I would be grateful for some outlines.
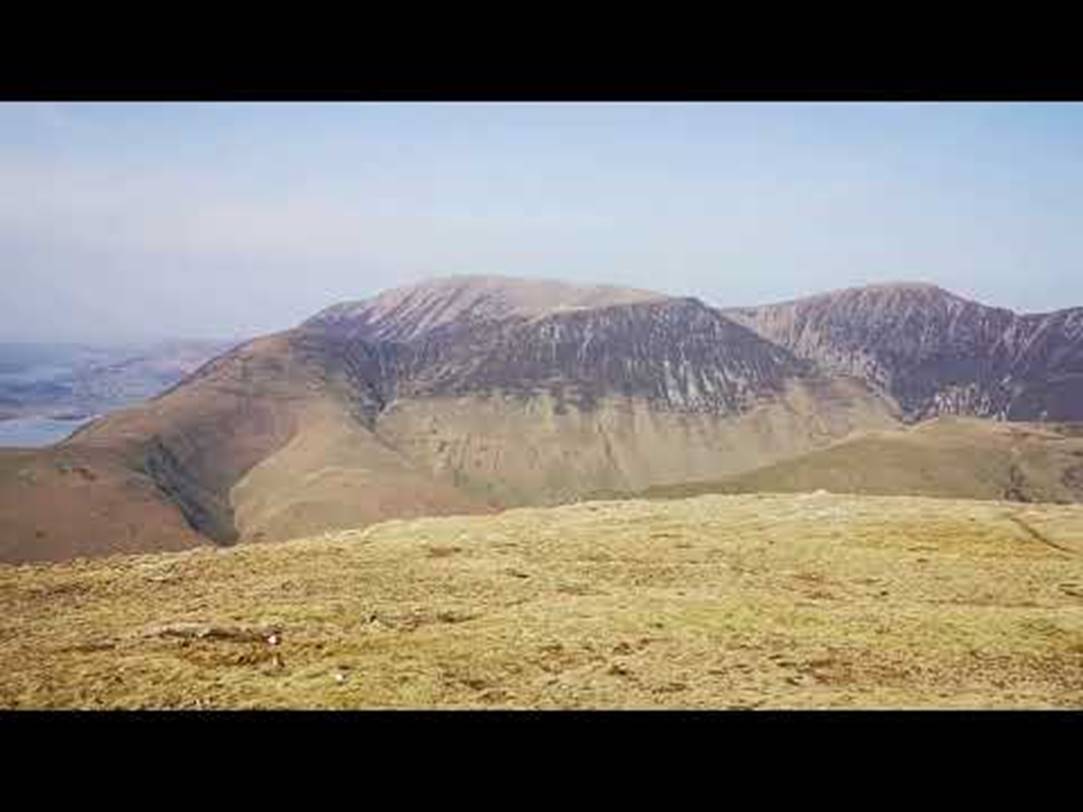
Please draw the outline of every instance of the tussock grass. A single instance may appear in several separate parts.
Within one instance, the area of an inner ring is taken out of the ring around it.
[[[126,708],[621,707],[1083,707],[1083,506],[820,494],[709,496],[673,501],[621,501],[511,510],[495,515],[397,521],[298,541],[0,569],[0,707]]]

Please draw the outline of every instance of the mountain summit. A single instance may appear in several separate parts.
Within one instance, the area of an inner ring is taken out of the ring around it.
[[[480,275],[459,275],[429,280],[419,284],[392,289],[366,300],[340,303],[323,310],[303,325],[373,339],[410,340],[439,327],[459,321],[497,320],[513,316],[533,316],[575,309],[585,309],[663,299],[664,295],[647,291],[604,285],[577,285],[555,280],[542,280]]]

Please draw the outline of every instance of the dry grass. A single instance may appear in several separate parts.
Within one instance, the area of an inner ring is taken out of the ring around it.
[[[275,544],[0,569],[0,706],[85,708],[634,707],[1083,707],[1083,507],[891,497],[807,495],[708,496],[678,501],[600,502],[487,516],[392,521],[359,531]]]
[[[901,430],[856,433],[829,447],[718,480],[647,488],[642,495],[671,498],[713,493],[802,492],[823,488],[834,492],[947,497],[965,499],[1002,499],[1027,502],[1083,502],[1083,425],[1019,423],[942,416]]]

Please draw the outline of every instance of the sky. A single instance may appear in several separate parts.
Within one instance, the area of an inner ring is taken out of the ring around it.
[[[270,104],[0,103],[0,340],[109,342],[170,337],[237,338],[288,329],[328,305],[430,277],[474,273],[618,284],[690,296],[721,307],[767,303],[849,286],[892,281],[928,281],[983,303],[1032,312],[1083,304],[1083,104],[824,103],[578,104]]]

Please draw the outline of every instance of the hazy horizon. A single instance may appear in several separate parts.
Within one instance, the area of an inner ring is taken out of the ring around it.
[[[169,338],[228,339],[287,329],[330,304],[431,277],[468,274],[538,277],[629,286],[700,298],[719,307],[761,304],[849,286],[897,281],[929,282],[990,305],[1032,313],[1083,304],[1083,235],[1082,104],[46,104],[2,103],[0,112],[0,246],[5,282],[0,341],[101,343]]]

